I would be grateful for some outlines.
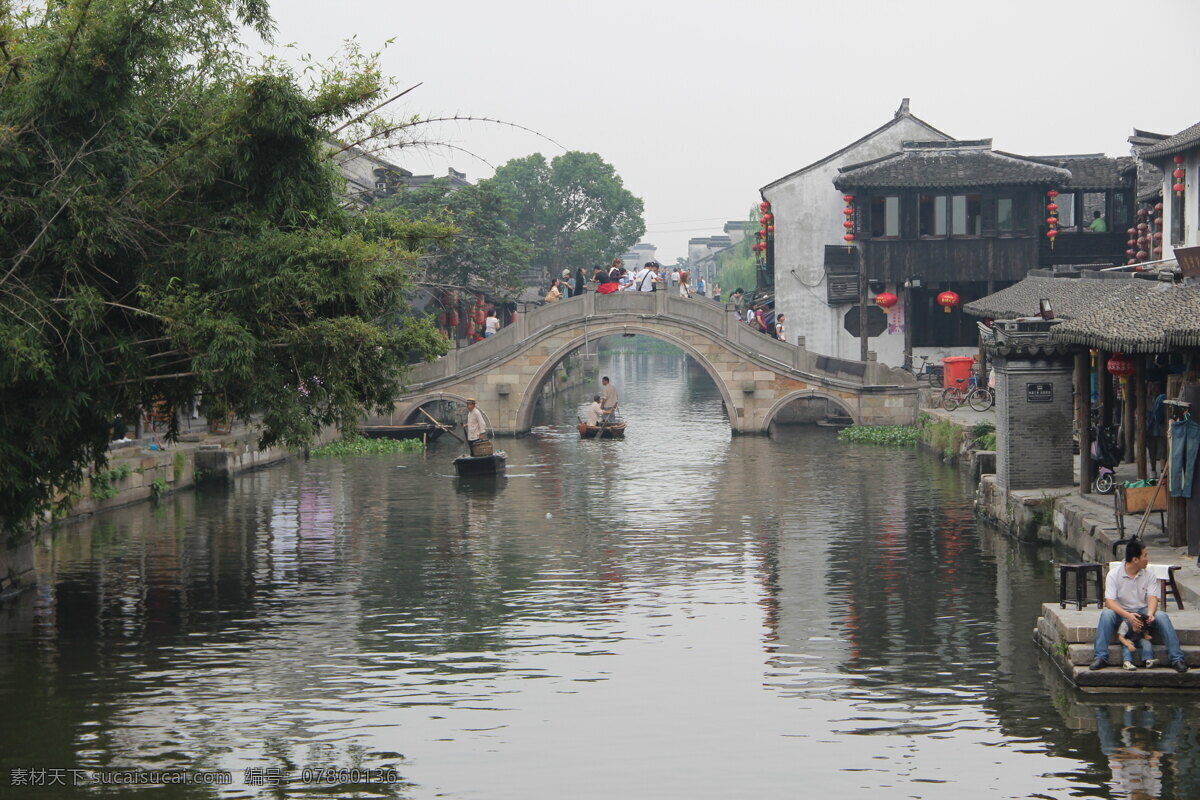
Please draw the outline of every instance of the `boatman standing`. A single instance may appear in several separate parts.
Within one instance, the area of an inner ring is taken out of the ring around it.
[[[476,407],[476,401],[474,398],[466,400],[467,414],[466,423],[468,444],[474,452],[474,443],[486,438],[487,425],[483,413]]]
[[[613,415],[618,405],[618,393],[616,388],[610,381],[609,376],[603,376],[602,381],[601,406],[604,413],[605,421],[611,421]]]

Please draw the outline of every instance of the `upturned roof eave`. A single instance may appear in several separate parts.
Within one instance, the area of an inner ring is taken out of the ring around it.
[[[852,150],[863,143],[897,125],[902,119],[910,119],[924,127],[933,134],[944,137],[948,140],[953,138],[913,114],[906,113],[896,115],[885,124],[838,150],[824,157],[767,184],[760,188],[760,195],[773,188],[791,179],[823,165]]]

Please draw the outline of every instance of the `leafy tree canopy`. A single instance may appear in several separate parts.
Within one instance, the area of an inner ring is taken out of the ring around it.
[[[280,62],[250,67],[237,51],[240,25],[270,35],[270,21],[264,0],[67,0],[29,4],[0,0],[0,525],[12,531],[62,501],[83,470],[105,463],[112,417],[156,402],[177,408],[195,396],[261,419],[263,443],[303,444],[324,425],[354,423],[365,410],[390,405],[411,354],[430,357],[443,346],[429,324],[403,315],[403,294],[415,247],[413,231],[391,216],[350,214],[337,205],[338,179],[325,142],[348,127],[384,128],[372,115],[387,89],[374,58],[351,49],[339,65],[306,69],[306,83]]]
[[[457,289],[483,289],[500,299],[515,298],[519,293],[521,276],[529,267],[531,246],[512,232],[516,217],[514,208],[494,182],[486,181],[479,184],[456,187],[440,177],[425,185],[403,191],[378,203],[377,208],[399,215],[401,219],[416,224],[432,220],[452,228],[449,236],[432,237],[414,278],[417,283],[430,287]]]
[[[548,162],[540,153],[505,163],[488,182],[494,183],[515,208],[514,232],[532,245],[531,265],[545,275],[556,275],[564,268],[587,267],[606,262],[628,250],[644,234],[643,202],[626,189],[615,169],[596,154],[570,151]]]

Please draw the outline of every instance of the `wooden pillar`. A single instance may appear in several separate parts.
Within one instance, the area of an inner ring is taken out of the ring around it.
[[[869,348],[868,323],[867,315],[868,309],[868,284],[865,261],[864,249],[861,245],[856,248],[857,252],[859,283],[859,293],[860,361],[866,362]]]
[[[1137,468],[1137,478],[1144,481],[1147,477],[1146,436],[1146,413],[1149,401],[1145,379],[1145,356],[1136,358],[1136,368],[1134,378],[1133,392],[1135,400],[1134,407],[1134,434],[1133,438]]]
[[[1136,384],[1131,377],[1121,378],[1122,402],[1123,459],[1124,463],[1134,463],[1136,456],[1136,450],[1134,432],[1134,407],[1133,396],[1136,392]]]
[[[1111,427],[1113,420],[1112,412],[1113,400],[1112,381],[1107,369],[1107,362],[1110,356],[1110,352],[1103,350],[1097,350],[1096,367],[1097,391],[1101,414],[1100,424],[1106,428]]]
[[[1090,378],[1090,354],[1086,349],[1075,355],[1076,416],[1079,444],[1079,459],[1080,473],[1079,484],[1080,494],[1091,494],[1091,457],[1090,453],[1091,441],[1090,421],[1091,403]]]
[[[905,319],[904,332],[904,367],[911,371],[913,367],[913,357],[912,350],[913,346],[912,327],[914,316],[912,305],[911,277],[903,283],[903,298]]]

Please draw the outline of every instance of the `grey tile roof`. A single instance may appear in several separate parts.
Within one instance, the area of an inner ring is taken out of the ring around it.
[[[1039,311],[1040,299],[1050,299],[1057,319],[1073,320],[1098,308],[1118,301],[1123,303],[1149,292],[1156,286],[1154,282],[1125,277],[1129,273],[1120,273],[1123,277],[1104,278],[1088,277],[1074,278],[1028,277],[1010,287],[966,304],[963,312],[982,318],[1005,319],[1036,315]]]
[[[958,188],[1011,185],[1064,186],[1070,181],[1071,173],[1062,167],[1039,160],[991,150],[989,139],[976,142],[936,142],[904,143],[904,151],[874,160],[841,168],[834,184],[839,190],[912,187],[931,188]]]
[[[1083,191],[1119,188],[1133,188],[1135,178],[1130,170],[1136,163],[1132,157],[1111,158],[1102,156],[1093,157],[1064,159],[1059,164],[1070,171],[1072,177],[1067,187]]]
[[[1150,289],[1139,296],[1125,296],[1058,326],[1050,334],[1050,340],[1126,353],[1151,353],[1167,351],[1174,346],[1200,346],[1200,288],[1178,286],[1168,283],[1136,281],[1144,284]]]
[[[1147,160],[1158,161],[1188,150],[1200,147],[1200,121],[1177,134],[1150,146],[1140,151],[1140,155]]]

